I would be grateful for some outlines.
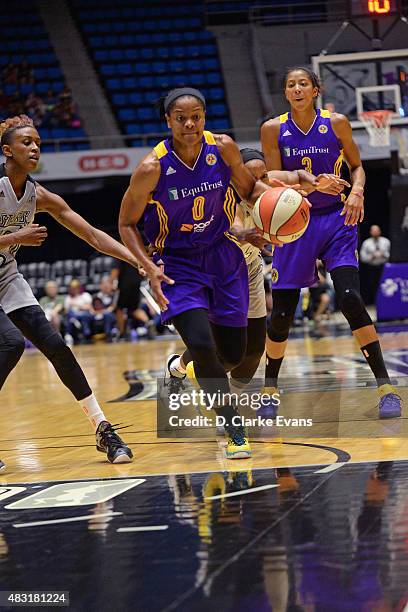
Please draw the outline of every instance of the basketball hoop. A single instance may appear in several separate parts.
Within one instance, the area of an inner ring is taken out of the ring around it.
[[[369,144],[373,147],[384,147],[390,145],[390,125],[394,112],[389,110],[376,110],[374,111],[369,111],[360,113],[359,118],[364,123],[369,135]]]

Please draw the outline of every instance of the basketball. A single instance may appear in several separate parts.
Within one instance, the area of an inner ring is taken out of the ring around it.
[[[284,243],[289,243],[294,241],[301,237],[307,228],[309,223],[310,218],[309,205],[299,192],[287,187],[278,187],[266,190],[256,201],[252,212],[252,216],[256,227],[267,241],[271,241],[271,238],[275,238]]]

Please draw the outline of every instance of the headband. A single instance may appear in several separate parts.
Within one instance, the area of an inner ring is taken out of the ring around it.
[[[244,164],[252,160],[259,160],[264,161],[264,155],[259,151],[255,149],[249,148],[245,148],[240,150],[240,151]]]
[[[188,87],[178,88],[171,91],[166,97],[164,101],[164,109],[167,114],[169,108],[174,101],[178,98],[184,96],[191,96],[195,97],[201,101],[205,107],[206,105],[205,98],[203,94],[198,90],[193,88]]]

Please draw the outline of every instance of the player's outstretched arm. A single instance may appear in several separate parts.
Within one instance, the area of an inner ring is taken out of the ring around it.
[[[140,233],[136,225],[141,218],[160,177],[160,164],[154,153],[149,153],[142,161],[133,173],[129,186],[122,200],[119,218],[119,232],[124,243],[139,261],[149,279],[154,298],[162,310],[166,310],[168,302],[161,289],[161,282],[173,284],[172,280],[164,274],[163,269],[157,266],[148,256]]]
[[[332,126],[336,135],[342,143],[344,155],[350,169],[352,187],[350,193],[344,205],[341,215],[345,215],[344,225],[354,225],[364,220],[364,197],[365,173],[361,161],[359,149],[353,138],[351,125],[348,119],[343,115],[335,113],[332,116]]]
[[[138,264],[137,259],[126,247],[104,232],[94,227],[90,224],[81,216],[70,208],[63,198],[49,191],[40,185],[36,184],[37,198],[37,212],[47,212],[52,216],[62,225],[97,250],[105,254],[125,261],[137,268]]]

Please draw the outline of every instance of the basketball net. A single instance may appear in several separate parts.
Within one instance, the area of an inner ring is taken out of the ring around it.
[[[388,110],[376,110],[374,111],[370,111],[364,112],[359,115],[360,120],[364,123],[366,129],[369,135],[369,144],[373,147],[379,147],[390,146],[390,127],[391,119],[395,112]]]

